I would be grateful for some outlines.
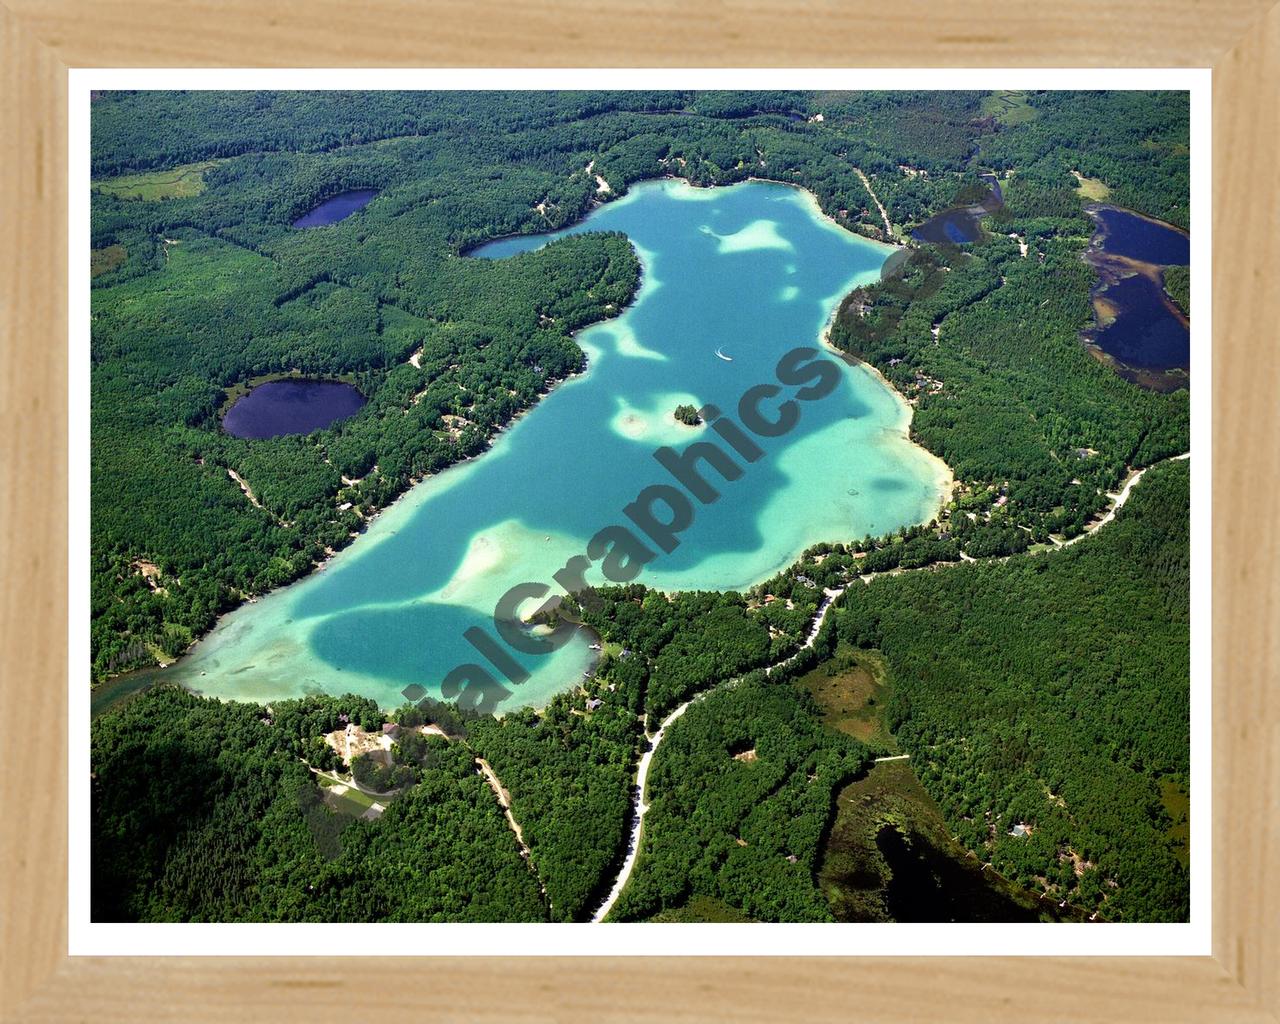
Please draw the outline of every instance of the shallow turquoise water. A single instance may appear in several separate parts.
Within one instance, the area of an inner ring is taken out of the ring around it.
[[[515,686],[501,677],[461,635],[473,625],[494,633],[492,615],[497,598],[516,582],[552,582],[552,574],[605,525],[630,524],[621,511],[648,484],[673,482],[652,453],[665,444],[681,450],[694,440],[720,440],[707,427],[689,428],[672,419],[676,404],[715,404],[735,418],[739,398],[749,387],[776,381],[775,365],[783,353],[800,345],[814,347],[835,305],[854,285],[874,278],[892,249],[854,236],[823,217],[809,194],[784,186],[756,181],[710,191],[662,180],[643,184],[571,230],[619,230],[631,237],[645,264],[641,291],[623,315],[578,336],[589,357],[588,372],[562,385],[500,437],[489,452],[416,486],[321,572],[234,612],[167,674],[209,695],[263,701],[314,692],[359,692],[393,707],[411,683],[438,697],[445,674],[461,663],[480,663],[501,682],[499,709],[540,704],[579,681],[593,656],[582,636],[549,655],[519,655],[531,678]],[[861,538],[934,517],[946,468],[906,438],[909,410],[879,379],[824,352],[839,368],[839,384],[829,396],[799,403],[799,424],[782,438],[752,438],[766,454],[730,483],[706,471],[722,498],[699,506],[675,549],[645,564],[638,581],[664,589],[743,589],[788,565],[811,542]],[[502,259],[539,246],[561,234],[500,240],[473,255]],[[761,407],[768,416],[795,386]]]

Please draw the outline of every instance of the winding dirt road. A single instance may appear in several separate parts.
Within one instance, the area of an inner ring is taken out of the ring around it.
[[[854,168],[855,173],[862,182],[868,193],[878,209],[884,223],[886,236],[887,240],[893,240],[893,235],[892,228],[889,216],[885,208],[873,190],[870,181],[862,170]]]
[[[684,714],[691,704],[717,688],[713,687],[694,696],[679,706],[664,719],[655,733],[648,738],[649,743],[638,764],[636,782],[633,791],[632,824],[629,836],[626,856],[608,896],[592,917],[592,923],[601,923],[611,910],[626,884],[637,860],[641,842],[643,821],[650,805],[644,800],[647,780],[652,760],[668,727]],[[824,590],[824,600],[816,613],[809,633],[802,646],[785,659],[766,668],[766,674],[770,674],[792,663],[803,651],[812,647],[831,609],[845,588]],[[735,681],[730,680],[717,685],[722,686]]]
[[[623,891],[637,860],[641,844],[644,818],[650,806],[645,799],[646,784],[653,758],[667,729],[688,710],[691,704],[722,686],[734,683],[735,679],[723,682],[690,698],[667,716],[649,740],[649,744],[638,764],[636,782],[633,791],[632,823],[626,856],[609,894],[591,919],[592,923],[603,922]],[[1075,538],[1058,544],[1052,550],[1071,545],[1095,533],[1115,518],[1116,513],[1128,500],[1134,488],[1148,469],[1167,461],[1182,461],[1191,457],[1188,452],[1131,472],[1118,491],[1107,494],[1112,506],[1103,517]],[[764,669],[767,676],[795,662],[802,652],[813,646],[832,608],[847,587],[824,590],[824,600],[818,608],[806,640],[792,655]],[[895,570],[858,577],[867,583],[877,575],[896,575],[906,572],[927,571],[937,568],[932,565],[917,569]],[[876,759],[880,761],[906,760],[909,754]],[[1005,561],[1015,555],[981,561]]]
[[[649,808],[643,797],[653,756],[659,745],[667,728],[684,713],[697,697],[694,697],[680,706],[666,717],[649,740],[649,745],[641,757],[638,765],[636,783],[633,790],[633,802],[632,824],[628,840],[627,853],[614,884],[605,900],[592,917],[592,924],[603,921],[620,895],[631,873],[639,852],[643,820]]]

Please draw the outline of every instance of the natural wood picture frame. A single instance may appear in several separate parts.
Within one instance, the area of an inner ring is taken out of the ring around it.
[[[1067,1020],[1275,1020],[1280,1017],[1280,876],[1280,697],[1271,688],[1279,674],[1280,543],[1271,527],[1280,471],[1280,364],[1274,340],[1280,300],[1268,276],[1280,261],[1280,7],[1267,0],[1228,0],[1209,8],[1184,0],[1142,5],[935,4],[914,0],[879,8],[820,0],[801,9],[741,4],[698,6],[661,1],[630,9],[554,0],[536,10],[490,3],[252,4],[237,0],[201,9],[177,0],[128,5],[67,0],[7,0],[0,8],[4,131],[3,222],[9,259],[0,289],[0,458],[7,484],[0,499],[3,708],[0,912],[0,1016],[13,1021],[255,1018],[325,1020],[390,1010],[454,1020],[982,1020],[1015,1016]],[[469,959],[348,961],[334,958],[70,958],[67,954],[67,761],[61,737],[67,714],[67,70],[71,67],[283,66],[319,66],[1082,66],[1213,67],[1214,295],[1213,956],[1196,958],[804,959]]]

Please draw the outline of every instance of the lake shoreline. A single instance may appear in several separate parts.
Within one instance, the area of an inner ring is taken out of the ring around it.
[[[336,382],[356,387],[356,374],[352,372],[341,374],[318,375],[309,373],[296,368],[283,371],[272,371],[240,381],[222,388],[223,398],[216,412],[220,427],[227,413],[234,403],[262,385],[282,381],[296,381],[325,383]]]
[[[1176,232],[1189,239],[1189,230],[1172,223],[1142,212],[1105,201],[1085,203],[1084,212],[1092,218],[1098,211],[1110,209],[1121,212],[1155,225]]]
[[[915,408],[875,365],[837,348],[830,340],[830,332],[839,308],[838,304],[821,335],[821,343],[824,348],[852,367],[863,369],[877,380],[893,397],[899,407],[900,417],[899,428],[907,441],[925,453],[934,464],[938,511],[939,515],[952,500],[958,482],[952,468],[939,456],[911,436],[911,427],[914,417]]]
[[[289,583],[245,598],[238,604],[220,615],[212,628],[189,646],[175,664],[185,661],[201,649],[204,644],[232,614],[246,604],[268,599],[288,589],[291,585],[311,578],[331,565],[351,557],[347,552],[367,550],[367,545],[357,546],[354,542],[361,537],[368,536],[371,526],[382,518],[383,513],[405,508],[410,495],[419,492],[420,486],[431,480],[448,481],[450,470],[459,470],[495,447],[501,437],[517,428],[527,414],[542,404],[544,399],[561,390],[561,385],[588,378],[593,367],[593,346],[583,343],[581,336],[585,331],[616,318],[635,305],[647,281],[645,255],[635,246],[640,266],[635,289],[626,303],[618,307],[612,314],[585,326],[571,335],[583,353],[584,361],[581,369],[557,380],[530,405],[516,413],[488,436],[483,449],[461,459],[431,476],[410,481],[394,499],[359,524],[352,538],[329,557],[314,564],[310,570]],[[824,212],[815,194],[800,184],[753,178],[726,186],[708,186],[706,191],[716,188],[732,188],[736,185],[746,185],[752,181],[781,187],[800,193],[811,214],[817,214],[824,226],[840,234],[881,250],[897,251],[900,246],[870,238],[845,228]],[[948,466],[910,439],[909,428],[912,411],[905,399],[872,367],[867,367],[892,396],[899,410],[900,422],[896,425],[903,438],[914,447],[919,448],[939,463],[935,486],[940,504],[946,504],[953,478]],[[148,673],[146,686],[165,679],[174,679],[179,673],[152,667],[146,667],[127,673],[119,673],[101,681],[92,688],[96,691],[123,676],[133,676],[134,672]],[[795,562],[806,544],[788,554],[785,559],[765,571],[752,583],[758,583],[772,578]],[[847,293],[859,285],[853,284],[843,289],[833,305],[827,321],[828,326],[838,310],[839,303]],[[667,175],[653,181],[669,180],[682,181],[689,188],[702,188],[674,175]],[[811,539],[809,544],[830,541],[825,534]],[[183,684],[195,692],[201,692],[193,679]],[[136,692],[134,685],[126,684],[121,687],[122,693]],[[825,328],[819,332],[820,343],[824,341]],[[630,189],[622,198],[635,194]],[[666,593],[673,591],[652,587]],[[614,205],[618,200],[611,200],[608,205]],[[714,586],[707,589],[724,589]],[[429,496],[423,493],[422,500]]]
[[[671,181],[683,183],[691,189],[707,192],[717,189],[728,189],[752,182],[783,186],[800,192],[821,218],[832,227],[871,244],[883,246],[894,251],[907,248],[905,244],[887,241],[863,234],[841,223],[823,209],[817,195],[809,188],[796,182],[751,175],[738,181],[709,185],[698,184],[681,175],[666,173],[652,177],[643,178],[629,184],[623,192],[611,191],[612,198],[604,199],[593,197],[584,214],[576,220],[558,228],[532,232],[520,231],[510,232],[467,245],[454,254],[460,258],[473,258],[476,251],[495,243],[529,237],[556,231],[566,231],[583,222],[593,213],[606,206],[616,204],[630,197],[633,188],[652,182]]]
[[[281,437],[302,436],[328,429],[359,414],[368,403],[368,399],[353,381],[298,373],[273,377],[256,384],[224,402],[218,414],[221,431],[240,440],[269,440]],[[313,404],[323,396],[322,408],[317,410]]]

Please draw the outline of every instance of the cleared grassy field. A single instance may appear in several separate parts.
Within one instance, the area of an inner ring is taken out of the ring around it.
[[[1083,197],[1093,201],[1102,201],[1108,198],[1110,194],[1110,188],[1098,178],[1086,178],[1078,172],[1072,171],[1078,182],[1076,191]]]
[[[338,783],[328,776],[320,775],[317,780],[324,791],[325,803],[336,812],[353,817],[361,817],[377,803],[384,807],[391,801],[389,797],[376,800],[352,786]]]
[[[123,245],[115,244],[102,248],[91,250],[91,277],[95,277],[108,272],[123,264],[127,257],[127,251]]]
[[[222,161],[210,160],[181,166],[165,170],[116,177],[95,182],[92,187],[97,191],[124,199],[137,199],[149,201],[196,196],[205,190],[204,173]]]
[[[1026,91],[1016,90],[1000,90],[992,93],[983,99],[981,109],[984,114],[993,115],[1002,125],[1017,125],[1037,119],[1039,113],[1028,103]]]
[[[881,712],[890,695],[883,661],[877,652],[859,651],[841,642],[834,657],[796,680],[795,684],[812,695],[821,709],[824,725],[896,754],[897,747],[893,737],[882,726]]]

